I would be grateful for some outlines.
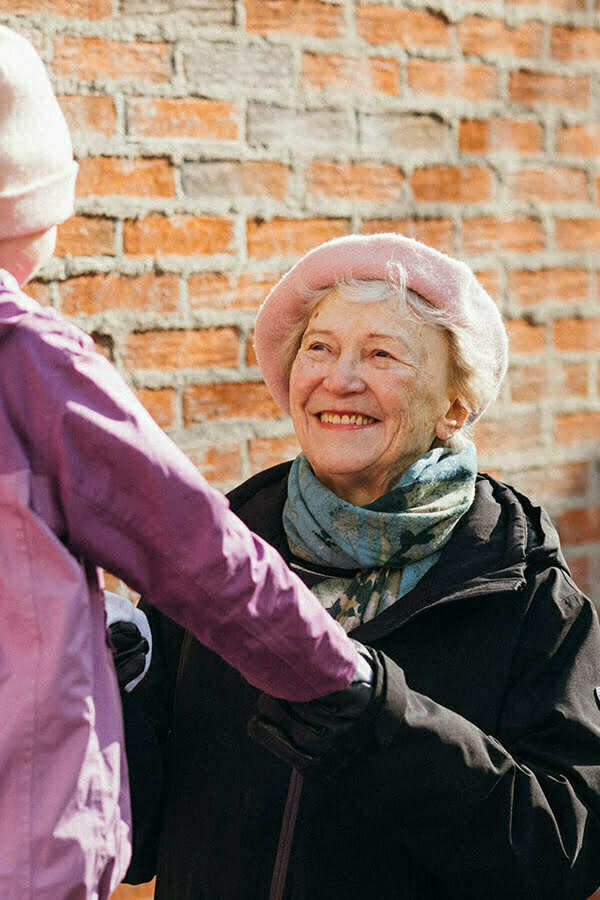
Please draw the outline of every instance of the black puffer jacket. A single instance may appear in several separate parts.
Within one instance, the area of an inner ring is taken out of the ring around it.
[[[378,650],[385,669],[386,701],[378,723],[378,739],[331,783],[305,777],[291,851],[285,894],[287,900],[436,900],[443,898],[585,900],[600,883],[600,707],[595,690],[600,684],[600,632],[595,610],[570,579],[554,530],[545,513],[509,487],[479,475],[474,505],[459,523],[441,558],[411,593],[374,620],[355,629],[352,636]],[[257,694],[231,667],[148,607],[154,634],[154,658],[150,674],[124,702],[133,789],[135,854],[128,881],[144,881],[158,871],[157,900],[267,900],[291,770],[246,738],[246,725],[255,710]],[[281,524],[288,463],[252,478],[229,495],[233,509],[254,530],[271,542],[292,563]]]

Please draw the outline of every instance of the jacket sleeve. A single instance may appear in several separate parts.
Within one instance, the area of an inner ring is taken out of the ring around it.
[[[255,686],[290,699],[308,699],[348,685],[357,665],[356,652],[339,626],[333,622],[310,592],[288,568],[275,550],[247,529],[231,511],[224,496],[210,487],[198,470],[153,421],[111,365],[93,349],[88,337],[49,316],[39,316],[29,330],[24,324],[11,338],[11,352],[3,348],[8,374],[5,398],[15,429],[24,436],[38,478],[46,477],[65,541],[71,552],[115,574],[234,666]],[[26,389],[24,398],[23,381],[16,373],[25,373]]]
[[[377,724],[378,744],[367,753],[358,788],[362,808],[382,827],[392,830],[424,867],[440,873],[441,883],[451,896],[585,900],[600,884],[600,711],[593,691],[600,682],[600,631],[594,609],[562,572],[553,571],[536,584],[513,665],[512,678],[496,733],[486,734],[457,713],[410,689],[400,667],[380,653],[379,661],[386,683],[386,702]]]

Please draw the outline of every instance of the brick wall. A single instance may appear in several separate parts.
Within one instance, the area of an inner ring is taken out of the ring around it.
[[[0,21],[30,36],[45,60],[72,131],[80,169],[76,215],[60,229],[57,256],[31,288],[35,297],[56,306],[87,331],[132,385],[147,408],[215,484],[225,490],[260,468],[293,455],[297,446],[288,420],[281,416],[262,384],[252,351],[253,317],[268,288],[304,251],[333,236],[390,229],[407,233],[469,261],[506,316],[512,347],[512,367],[500,400],[481,422],[477,435],[482,465],[546,504],[556,519],[575,577],[600,605],[600,493],[598,469],[600,428],[600,168],[596,151],[600,141],[600,31],[595,0],[550,0],[545,4],[413,0],[409,6],[395,0],[1,0]],[[149,894],[121,889],[123,898]]]
[[[398,229],[468,260],[507,318],[512,346],[512,368],[501,398],[480,424],[477,435],[482,465],[547,504],[557,523],[575,576],[600,605],[600,491],[598,467],[600,429],[599,146],[600,32],[594,0],[548,0],[547,4],[416,1],[409,6],[394,0],[3,0],[0,21],[29,35],[46,62],[70,126],[80,167],[76,215],[60,229],[57,256],[32,286],[34,296],[57,307],[95,337],[98,346],[127,378],[151,413],[219,488],[227,489],[256,470],[294,454],[296,445],[289,421],[280,415],[261,381],[251,346],[254,314],[270,285],[305,251],[327,238],[348,233]]]

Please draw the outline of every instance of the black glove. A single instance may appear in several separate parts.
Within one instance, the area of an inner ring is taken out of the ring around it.
[[[350,762],[373,738],[373,725],[383,701],[383,684],[382,669],[372,649],[356,644],[363,661],[352,682],[344,689],[307,702],[293,702],[277,699],[263,693],[259,698],[257,715],[250,720],[248,730],[250,737],[300,772],[315,772],[330,778]]]
[[[126,621],[117,621],[109,626],[110,634],[113,646],[113,658],[119,684],[122,690],[143,672],[149,647],[148,641],[143,637],[138,627],[134,623]]]

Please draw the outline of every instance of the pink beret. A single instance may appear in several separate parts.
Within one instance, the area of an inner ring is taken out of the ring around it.
[[[505,328],[495,303],[477,280],[469,266],[413,239],[394,233],[382,233],[368,236],[353,235],[334,239],[319,246],[308,253],[276,284],[263,303],[257,315],[255,331],[255,351],[266,385],[280,407],[289,415],[289,382],[283,370],[280,352],[282,342],[292,325],[300,319],[306,302],[302,294],[307,290],[320,290],[348,278],[368,280],[389,280],[388,264],[400,264],[406,271],[407,287],[419,294],[435,306],[449,312],[487,351],[485,357],[489,364],[495,389],[482,408],[472,411],[470,422],[478,418],[496,395],[506,371],[508,342]]]

